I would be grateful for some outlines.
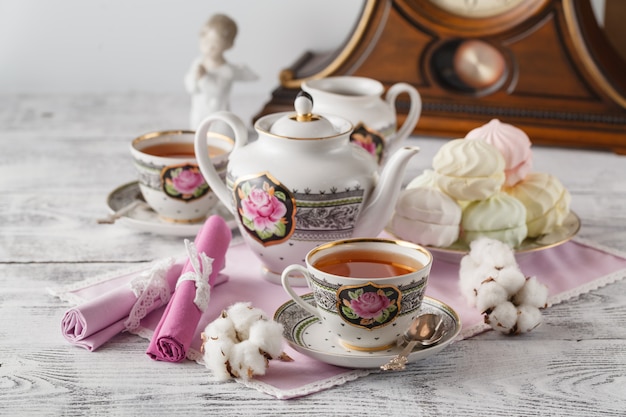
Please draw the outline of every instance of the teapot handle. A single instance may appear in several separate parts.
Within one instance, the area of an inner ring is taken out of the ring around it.
[[[390,144],[398,143],[407,138],[411,134],[419,119],[422,108],[421,96],[415,88],[409,84],[400,82],[395,84],[389,88],[385,97],[386,102],[393,108],[395,109],[395,104],[398,96],[403,93],[408,93],[410,100],[410,109],[404,122],[390,140]]]
[[[204,177],[211,189],[228,210],[234,215],[235,214],[231,194],[223,181],[215,169],[207,151],[207,136],[213,121],[220,121],[225,123],[234,131],[234,146],[231,154],[248,143],[248,131],[241,119],[234,114],[228,111],[219,111],[208,116],[201,122],[196,131],[194,145],[195,154],[201,171]]]

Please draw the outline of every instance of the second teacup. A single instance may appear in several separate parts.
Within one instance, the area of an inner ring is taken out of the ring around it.
[[[189,223],[202,221],[218,201],[201,173],[196,160],[194,149],[194,131],[182,130],[173,130],[148,133],[138,137],[132,141],[130,149],[138,175],[139,187],[144,198],[150,207],[162,218],[167,221]],[[234,141],[229,137],[216,133],[207,134],[208,153],[217,172],[224,177],[229,155],[234,146]]]
[[[321,245],[310,251],[306,257],[306,268],[296,264],[288,266],[282,273],[282,285],[296,303],[321,321],[322,325],[338,338],[341,345],[348,350],[369,351],[383,350],[392,347],[410,324],[419,314],[432,263],[432,255],[425,248],[405,241],[376,238],[361,238],[336,241]],[[313,292],[316,305],[307,304],[292,288],[291,277],[296,274],[303,274]]]

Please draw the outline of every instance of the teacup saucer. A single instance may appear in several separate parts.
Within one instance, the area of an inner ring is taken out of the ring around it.
[[[377,368],[386,363],[400,352],[403,346],[395,346],[386,350],[370,352],[347,350],[342,346],[334,335],[325,328],[318,318],[303,309],[293,301],[288,301],[278,308],[274,315],[274,320],[284,325],[284,336],[289,345],[298,352],[326,363],[338,366],[352,368]],[[429,297],[425,297],[422,303],[422,309],[424,313],[435,313],[442,317],[446,333],[441,342],[429,347],[418,347],[408,356],[408,362],[413,362],[424,359],[437,353],[453,341],[462,328],[458,314],[449,306],[439,301]],[[314,305],[313,294],[311,293],[302,296],[306,301]]]
[[[169,222],[159,217],[157,213],[147,206],[142,205],[135,208],[118,219],[117,222],[126,226],[140,231],[163,235],[187,237],[194,237],[203,225],[203,221],[195,223],[179,223]],[[137,181],[122,185],[111,192],[107,197],[107,205],[111,213],[115,212],[135,201],[144,201]],[[217,214],[223,217],[231,228],[236,228],[236,224],[234,218],[222,204],[219,202],[208,215]]]

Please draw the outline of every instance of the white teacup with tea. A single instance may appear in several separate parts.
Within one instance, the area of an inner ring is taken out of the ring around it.
[[[433,259],[431,253],[421,246],[404,241],[375,238],[359,238],[330,242],[312,249],[305,258],[306,267],[296,264],[288,266],[282,273],[282,285],[296,303],[321,321],[328,331],[336,336],[343,347],[348,350],[367,351],[383,350],[393,347],[413,320],[419,315]],[[297,274],[304,275],[313,293],[316,305],[308,304],[292,288],[291,277]]]
[[[194,150],[194,142],[195,132],[188,130],[174,130],[147,133],[134,139],[131,144],[130,149],[137,172],[140,190],[147,203],[162,219],[174,222],[189,223],[202,222],[216,204],[218,200],[203,177],[198,166]],[[234,141],[229,137],[216,133],[208,133],[207,138],[208,152],[212,163],[219,174],[225,176],[228,157],[234,146]]]

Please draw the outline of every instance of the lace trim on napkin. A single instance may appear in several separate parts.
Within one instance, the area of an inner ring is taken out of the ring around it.
[[[148,270],[143,272],[132,280],[129,285],[137,299],[130,312],[128,318],[124,324],[127,330],[132,331],[137,329],[140,325],[140,321],[145,317],[156,302],[160,301],[160,306],[165,304],[170,300],[171,292],[167,280],[167,273],[174,263],[174,258],[165,258],[154,265]]]
[[[298,388],[291,389],[277,388],[272,385],[260,380],[252,378],[247,380],[243,378],[234,378],[235,381],[245,386],[275,397],[279,399],[289,399],[306,395],[327,389],[350,382],[373,373],[379,373],[380,371],[376,369],[346,369],[344,373],[314,382],[312,382]],[[203,354],[192,348],[187,353],[187,359],[194,361],[199,364],[205,366]]]
[[[378,373],[378,370],[354,369],[338,375],[301,386],[294,389],[280,389],[259,380],[250,380],[236,379],[237,382],[246,386],[281,399],[287,399],[310,394],[363,377],[372,373]],[[601,277],[587,284],[549,298],[549,305],[554,305],[599,288],[626,278],[626,269],[621,269]],[[78,303],[85,300],[70,292],[90,285],[110,279],[120,274],[119,270],[67,285],[57,289],[47,288],[51,294],[67,302]],[[626,252],[611,248],[583,238],[577,237],[572,240],[578,243],[619,257],[626,258]],[[491,329],[488,325],[482,323],[463,330],[454,341],[462,340]],[[187,351],[187,358],[199,364],[204,366],[202,353],[192,348]],[[148,340],[152,338],[154,330],[141,326],[131,333],[133,333]],[[136,271],[136,266],[127,269],[127,271]]]
[[[56,288],[50,287],[46,288],[47,292],[53,296],[58,298],[63,301],[77,305],[85,301],[85,297],[74,293],[75,292],[105,282],[123,275],[136,274],[136,273],[145,271],[161,261],[151,261],[149,263],[150,267],[142,267],[134,265],[97,274],[91,277]],[[177,260],[182,262],[182,256]]]
[[[356,369],[352,370],[347,370],[345,373],[329,378],[310,383],[303,387],[292,389],[280,389],[258,380],[253,379],[245,380],[237,377],[236,381],[241,384],[248,387],[273,396],[279,399],[289,399],[306,395],[317,392],[350,382],[373,373],[379,373],[379,371],[371,369]]]
[[[561,303],[606,286],[626,278],[626,269],[621,269],[591,281],[586,284],[571,289],[549,297],[548,300],[548,307]],[[577,237],[572,240],[578,243],[604,252],[622,258],[626,258],[626,252],[600,244],[584,238]]]
[[[212,271],[212,267],[213,259],[209,257],[204,253],[198,254],[197,248],[193,243],[186,239],[184,242],[189,256],[189,260],[194,270],[185,273],[181,275],[176,285],[177,288],[184,281],[189,280],[195,282],[196,292],[194,300],[194,303],[200,311],[204,312],[208,306],[210,297],[210,293],[211,287],[209,283],[209,277]]]

